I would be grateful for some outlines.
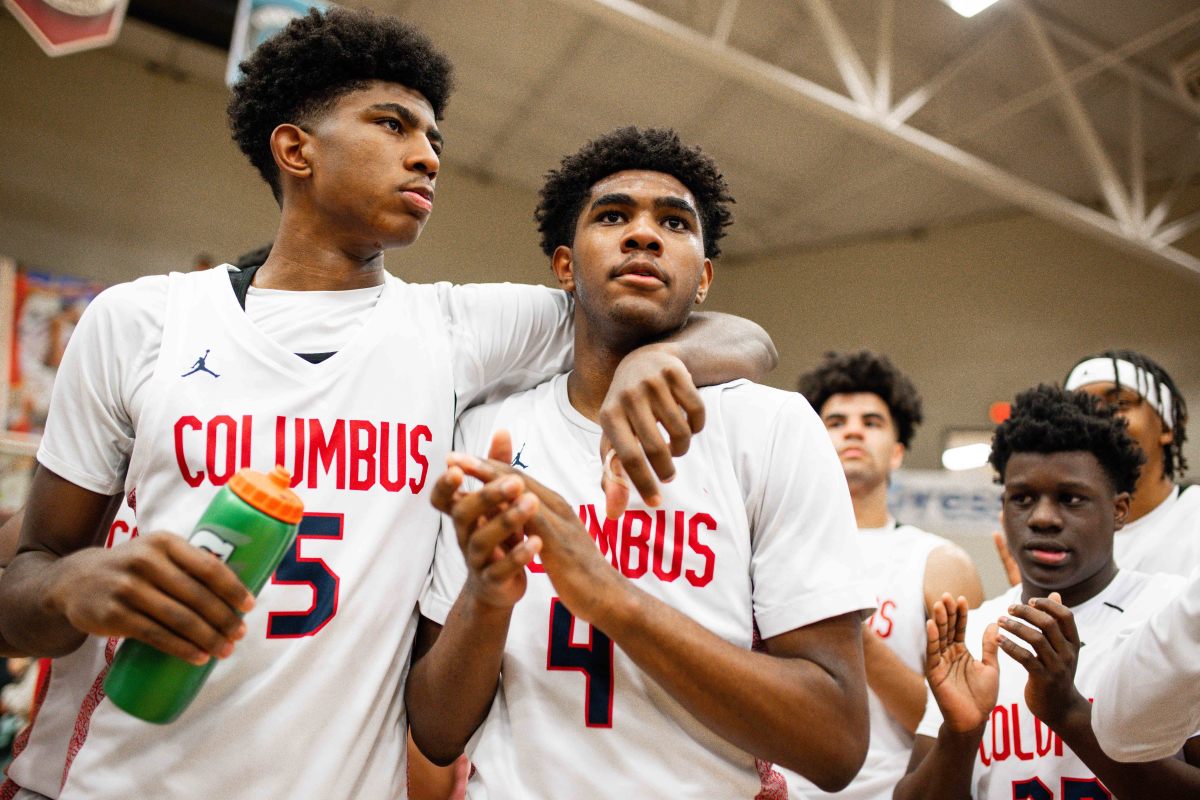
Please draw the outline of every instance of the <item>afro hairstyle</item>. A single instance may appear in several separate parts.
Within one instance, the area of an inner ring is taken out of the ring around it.
[[[1164,473],[1168,479],[1173,479],[1176,475],[1183,476],[1187,469],[1187,461],[1183,453],[1183,445],[1186,440],[1186,426],[1188,415],[1186,402],[1172,378],[1161,365],[1140,352],[1122,349],[1111,349],[1082,358],[1068,371],[1067,376],[1081,363],[1098,358],[1129,361],[1139,373],[1138,380],[1147,379],[1147,383],[1154,382],[1156,391],[1161,398],[1164,386],[1170,393],[1173,401],[1171,419],[1163,420],[1164,426],[1172,431],[1174,439],[1163,448]],[[1138,387],[1127,387],[1139,392]],[[1115,363],[1113,372],[1118,372]]]
[[[996,427],[989,461],[996,470],[998,483],[1003,483],[1007,464],[1014,453],[1090,452],[1096,457],[1117,492],[1133,492],[1145,457],[1126,432],[1126,421],[1116,413],[1114,408],[1095,396],[1079,391],[1066,391],[1058,387],[1043,384],[1017,395],[1010,418]]]
[[[437,119],[441,119],[452,88],[452,64],[424,34],[392,17],[335,7],[323,12],[311,8],[308,14],[292,20],[281,32],[265,41],[240,65],[241,75],[233,90],[227,109],[233,139],[270,186],[277,201],[282,197],[278,171],[270,147],[270,133],[281,123],[303,125],[330,108],[342,95],[363,88],[375,80],[401,84],[423,95],[430,104]]]
[[[827,352],[817,367],[799,376],[797,389],[818,413],[831,396],[838,394],[872,393],[880,397],[887,406],[896,428],[898,442],[907,449],[923,417],[921,398],[912,382],[894,366],[887,356],[864,349],[853,353]]]
[[[541,237],[542,251],[551,257],[558,246],[573,246],[576,223],[592,187],[605,177],[624,170],[647,170],[669,174],[681,182],[697,201],[706,258],[717,258],[720,254],[719,241],[732,221],[732,214],[726,205],[735,202],[715,162],[699,148],[686,146],[673,129],[627,127],[617,129],[590,141],[576,152],[563,158],[558,169],[548,172],[540,193],[540,200],[534,214]]]

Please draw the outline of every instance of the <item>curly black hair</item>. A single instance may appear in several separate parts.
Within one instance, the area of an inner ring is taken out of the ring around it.
[[[1183,453],[1183,445],[1186,440],[1186,425],[1188,417],[1186,402],[1172,378],[1161,365],[1140,352],[1123,349],[1110,349],[1080,359],[1067,373],[1068,377],[1080,363],[1097,358],[1107,358],[1127,361],[1133,364],[1138,373],[1138,381],[1146,379],[1146,385],[1154,381],[1156,393],[1161,397],[1164,386],[1172,396],[1172,408],[1171,419],[1163,420],[1164,426],[1172,431],[1174,439],[1163,448],[1164,473],[1169,480],[1177,474],[1182,477],[1187,471],[1187,461]],[[1140,393],[1139,386],[1128,387]],[[1119,373],[1114,362],[1114,373]]]
[[[914,385],[886,356],[865,349],[853,353],[827,352],[817,367],[799,376],[797,386],[798,390],[818,413],[831,396],[836,394],[873,393],[880,397],[888,407],[897,431],[897,441],[908,449],[916,428],[923,420],[922,401]]]
[[[271,187],[277,201],[281,198],[278,170],[270,149],[270,134],[280,123],[306,124],[325,111],[342,95],[366,87],[371,80],[399,83],[425,96],[440,120],[452,89],[452,63],[424,34],[392,17],[335,7],[323,12],[314,9],[290,22],[281,32],[262,43],[240,66],[242,76],[233,88],[227,111],[234,140]]]
[[[590,141],[576,152],[563,158],[558,169],[549,171],[540,192],[540,200],[534,214],[541,237],[542,251],[550,257],[558,246],[572,246],[577,221],[592,187],[605,177],[624,170],[649,170],[672,175],[693,194],[697,202],[706,258],[717,258],[720,254],[719,241],[732,221],[732,214],[726,205],[735,202],[714,161],[699,148],[685,146],[674,129],[627,127],[617,129]]]
[[[1007,464],[1013,453],[1030,452],[1044,454],[1081,451],[1094,454],[1117,492],[1133,492],[1145,456],[1126,432],[1127,424],[1111,405],[1092,395],[1079,391],[1066,391],[1056,386],[1042,384],[1017,395],[1010,417],[995,428],[989,460],[997,473],[997,483],[1003,483]]]

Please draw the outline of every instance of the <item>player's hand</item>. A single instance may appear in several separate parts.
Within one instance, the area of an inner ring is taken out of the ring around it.
[[[107,637],[131,637],[193,664],[203,664],[211,657],[225,658],[233,651],[234,643],[245,635],[245,625],[239,615],[253,608],[253,597],[233,572],[213,555],[170,533],[151,533],[112,549],[86,548],[61,559],[55,564],[48,601],[75,629],[88,634]]]
[[[600,456],[605,460],[610,449],[615,450],[616,456],[612,461],[612,472],[625,475],[649,506],[657,506],[661,501],[657,479],[667,483],[675,476],[673,458],[685,454],[689,448],[691,436],[702,429],[705,421],[705,408],[689,372],[680,359],[652,344],[632,351],[618,365],[599,414],[603,431]],[[623,512],[628,502],[629,490],[611,477],[607,475],[601,480],[605,490],[607,516],[614,518]],[[660,424],[668,435],[665,440],[659,428]]]
[[[1010,586],[1014,586],[1022,582],[1021,575],[1016,561],[1009,550],[1003,533],[1000,531],[992,531],[992,538],[1003,568]]]
[[[538,507],[538,498],[526,491],[522,478],[515,474],[499,475],[474,492],[463,492],[461,488],[464,478],[462,468],[452,464],[436,482],[432,494],[433,505],[452,519],[468,569],[468,575],[464,588],[478,603],[498,609],[512,608],[524,594],[526,587],[526,567],[542,548],[540,538],[524,536],[524,527]]]
[[[983,637],[982,661],[976,660],[965,646],[967,614],[967,600],[960,596],[956,601],[946,592],[933,608],[933,618],[927,621],[926,678],[942,713],[945,724],[957,734],[982,730],[996,702],[999,685],[999,667],[997,655],[998,628],[995,624],[989,625]]]
[[[489,483],[503,479],[507,476],[520,477],[527,491],[538,499],[537,510],[524,523],[525,530],[540,541],[541,562],[559,597],[575,616],[591,624],[604,606],[615,599],[613,585],[621,577],[601,555],[594,541],[572,508],[561,496],[505,463],[497,460],[481,460],[465,454],[451,453],[448,460],[452,467],[460,469],[467,475]],[[516,525],[505,522],[509,533],[515,533]]]
[[[999,646],[1028,672],[1025,694],[1026,703],[1034,715],[1057,731],[1070,713],[1087,706],[1087,702],[1075,687],[1075,676],[1081,644],[1072,612],[1061,604],[1061,596],[1055,592],[1048,598],[1032,598],[1028,604],[1018,603],[1009,608],[1010,617],[1001,617],[1000,626],[1006,635],[1000,636]],[[1034,653],[1020,646],[1011,637],[1023,640],[1033,648]]]

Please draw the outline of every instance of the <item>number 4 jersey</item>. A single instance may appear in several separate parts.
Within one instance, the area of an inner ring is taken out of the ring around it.
[[[842,471],[821,422],[800,396],[742,381],[700,390],[707,409],[706,427],[677,462],[676,479],[663,486],[663,504],[657,509],[635,504],[618,520],[607,520],[600,488],[599,427],[570,406],[565,374],[524,394],[467,413],[460,422],[458,449],[485,455],[493,431],[506,428],[513,436],[514,465],[557,492],[574,507],[605,558],[644,591],[682,611],[723,639],[749,650],[756,625],[764,639],[831,617],[872,607],[874,595],[859,581],[855,521]],[[707,729],[646,675],[601,632],[574,618],[556,597],[549,578],[536,563],[531,566],[526,594],[515,606],[502,663],[502,681],[489,714],[467,749],[475,769],[467,791],[470,798],[784,798],[787,790],[779,774]],[[465,578],[465,565],[450,524],[444,521],[431,587],[422,597],[422,614],[442,624]]]
[[[1028,672],[1001,649],[998,653],[1000,672],[999,694],[975,756],[971,796],[976,800],[1108,800],[1111,796],[1084,763],[1050,728],[1034,716],[1025,704],[1024,695]],[[1108,586],[1092,598],[1071,609],[1083,647],[1079,654],[1075,683],[1080,694],[1093,701],[1097,679],[1121,632],[1140,624],[1179,592],[1185,581],[1179,576],[1121,570]],[[1006,614],[1010,605],[1021,602],[1020,584],[968,613],[966,646],[977,659],[981,656],[982,637],[986,626]],[[915,733],[936,738],[942,722],[941,711],[930,692],[924,716]],[[1030,650],[1024,642],[1008,637]]]

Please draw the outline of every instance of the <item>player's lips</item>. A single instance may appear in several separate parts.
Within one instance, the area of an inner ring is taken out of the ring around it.
[[[1029,559],[1038,564],[1049,566],[1060,566],[1072,555],[1070,550],[1057,543],[1047,542],[1043,543],[1027,543],[1023,548]]]
[[[849,447],[842,449],[839,455],[843,458],[860,458],[866,456],[866,451],[862,448],[855,446]]]
[[[427,214],[431,211],[433,206],[434,190],[427,184],[423,183],[402,187],[400,192],[415,210]]]
[[[614,271],[614,279],[626,284],[641,288],[652,289],[666,285],[667,281],[665,274],[653,261],[635,256],[628,259]]]

